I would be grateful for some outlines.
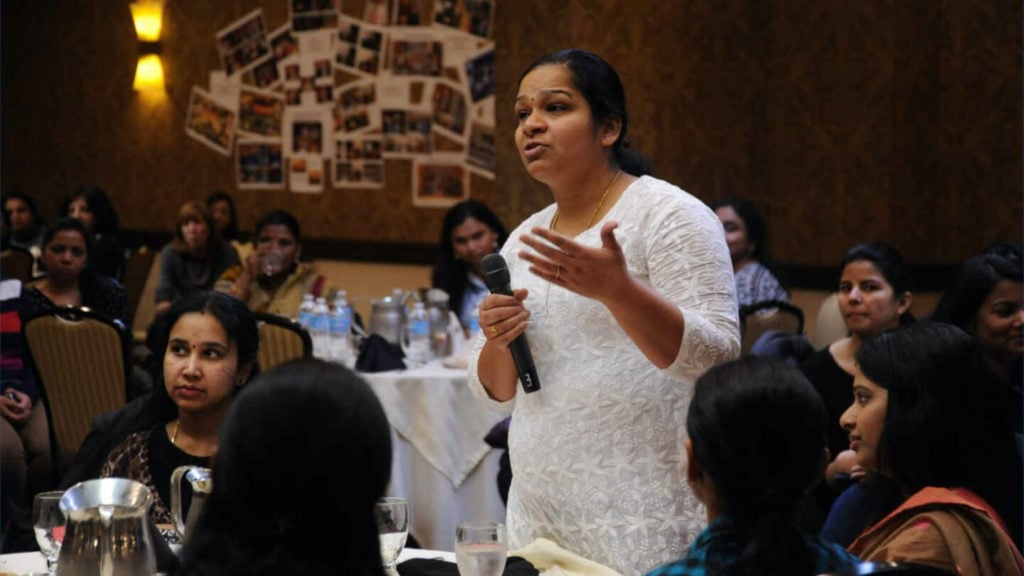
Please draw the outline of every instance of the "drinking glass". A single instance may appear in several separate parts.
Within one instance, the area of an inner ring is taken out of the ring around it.
[[[41,551],[46,558],[48,575],[52,576],[56,574],[57,561],[64,534],[65,522],[64,515],[59,506],[60,499],[63,495],[63,491],[51,491],[36,494],[33,503],[33,521],[35,537]]]
[[[455,553],[460,576],[501,576],[506,562],[507,552],[507,538],[504,524],[496,522],[464,522],[457,525],[455,543]]]
[[[280,271],[283,259],[283,255],[278,252],[269,252],[260,255],[260,265],[262,273],[267,276],[272,276]]]
[[[381,557],[386,571],[390,574],[396,573],[394,567],[407,539],[409,524],[409,516],[408,503],[404,498],[394,497],[384,497],[376,503],[375,512],[380,538]]]

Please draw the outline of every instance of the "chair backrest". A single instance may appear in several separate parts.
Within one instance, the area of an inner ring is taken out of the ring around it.
[[[788,302],[776,300],[751,303],[740,308],[741,354],[747,354],[755,342],[766,332],[770,330],[777,330],[795,334],[802,334],[804,330],[804,315],[802,309]]]
[[[838,293],[832,293],[822,302],[816,316],[813,336],[811,342],[816,350],[820,349],[848,336],[848,330],[838,305]]]
[[[259,329],[259,339],[258,362],[260,371],[266,371],[280,364],[296,358],[311,358],[313,350],[312,340],[308,332],[297,322],[271,314],[254,312],[253,314],[257,321]]]
[[[69,456],[77,451],[90,428],[93,417],[126,405],[129,368],[127,330],[105,318],[79,308],[59,308],[44,311],[28,319],[22,328],[27,351],[37,375],[50,418],[52,454]]]
[[[153,251],[151,261],[144,281],[142,290],[139,294],[134,308],[129,308],[133,312],[132,316],[131,335],[134,342],[139,343],[145,342],[147,330],[155,315],[155,291],[160,278],[161,255],[159,251]]]
[[[955,576],[953,572],[942,569],[920,564],[889,562],[864,562],[837,572],[826,573],[820,576],[878,576],[882,575],[893,576]]]
[[[0,279],[17,279],[26,284],[33,279],[33,273],[34,257],[27,249],[17,246],[7,246],[0,254]]]
[[[155,252],[144,245],[131,251],[125,261],[123,272],[123,282],[129,311],[134,315],[138,307],[139,302],[145,288],[155,256]]]

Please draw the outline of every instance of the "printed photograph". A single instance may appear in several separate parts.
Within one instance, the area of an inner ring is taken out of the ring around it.
[[[243,86],[239,93],[239,110],[238,114],[239,132],[259,136],[280,138],[282,133],[282,119],[285,102],[281,95],[273,92],[255,90]]]
[[[395,26],[421,26],[427,23],[425,17],[429,2],[426,0],[394,0],[392,12],[393,17],[391,23]]]
[[[425,41],[393,40],[391,44],[390,59],[391,70],[394,75],[441,76],[443,59],[443,43],[439,41]]]
[[[414,178],[413,205],[418,206],[448,207],[468,197],[467,170],[456,160],[448,161],[432,160],[415,161],[413,174]]]
[[[339,13],[338,0],[292,0],[290,5],[292,29],[296,32],[304,32],[337,28]]]
[[[382,187],[384,183],[383,159],[381,137],[374,137],[347,139],[340,139],[335,142],[335,153],[333,185],[337,188],[351,188]]]
[[[465,95],[451,83],[438,81],[434,86],[431,100],[435,124],[454,135],[463,136],[465,131],[467,114],[467,104]]]
[[[272,57],[267,57],[252,69],[253,83],[260,88],[271,88],[277,85],[281,81],[277,65],[277,60]]]
[[[186,132],[192,137],[220,153],[230,157],[234,141],[237,116],[235,112],[213,99],[208,92],[197,86],[193,86],[186,118]]]
[[[467,162],[474,167],[478,168],[488,175],[493,178],[496,165],[495,156],[495,150],[494,127],[474,122],[470,129],[467,158]]]
[[[494,0],[436,0],[434,6],[434,22],[440,25],[456,29],[484,38],[489,38],[492,33],[494,8]]]
[[[279,189],[284,187],[284,170],[281,143],[251,142],[238,141],[238,143],[237,166],[237,185],[239,189]]]
[[[466,62],[465,67],[466,76],[472,100],[474,103],[482,99],[494,94],[496,73],[494,55],[494,50],[492,49]]]
[[[377,105],[376,85],[372,82],[365,81],[341,87],[336,93],[335,104],[332,110],[334,133],[348,133],[362,131],[379,125],[379,109]]]
[[[218,50],[225,72],[230,76],[248,69],[271,52],[264,24],[262,9],[257,9],[218,32],[217,37]]]

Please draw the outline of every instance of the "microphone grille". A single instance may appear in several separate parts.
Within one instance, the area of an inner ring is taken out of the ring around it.
[[[492,253],[484,257],[481,262],[481,270],[483,274],[485,283],[490,290],[510,285],[510,274],[504,259],[500,254]]]

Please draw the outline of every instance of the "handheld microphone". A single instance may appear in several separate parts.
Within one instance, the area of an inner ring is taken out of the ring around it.
[[[524,392],[531,393],[540,389],[540,383],[536,370],[525,332],[515,338],[509,346]],[[493,253],[484,257],[481,262],[481,269],[483,273],[485,283],[491,293],[512,296],[513,292],[510,285],[510,274],[506,262],[500,254]]]

